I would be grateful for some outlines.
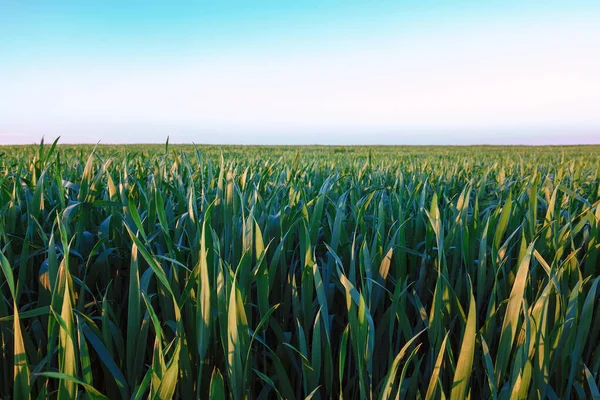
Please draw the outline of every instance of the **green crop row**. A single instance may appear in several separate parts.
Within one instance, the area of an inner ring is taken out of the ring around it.
[[[0,148],[0,398],[184,399],[359,398],[490,399],[599,398],[600,345],[600,147],[319,147],[115,146],[42,145]]]

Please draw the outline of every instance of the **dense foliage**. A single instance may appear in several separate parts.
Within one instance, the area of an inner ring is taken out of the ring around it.
[[[600,147],[338,147],[86,146],[0,147],[0,398],[7,398],[215,398],[457,398],[581,398],[598,396],[600,361],[600,302],[598,292],[600,261]]]

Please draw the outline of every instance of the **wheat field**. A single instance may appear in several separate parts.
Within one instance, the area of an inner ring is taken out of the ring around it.
[[[276,147],[165,145],[95,146],[42,144],[34,146],[0,146],[0,399],[173,399],[306,399],[414,399],[539,399],[599,398],[600,268],[600,146],[544,147]]]

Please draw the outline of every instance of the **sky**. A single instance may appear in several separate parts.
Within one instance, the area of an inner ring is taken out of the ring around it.
[[[555,144],[600,143],[600,1],[514,1],[431,1],[284,0],[274,1],[54,1],[0,0],[0,144],[33,143],[61,136],[60,143],[163,143],[168,135],[171,143],[262,144]]]

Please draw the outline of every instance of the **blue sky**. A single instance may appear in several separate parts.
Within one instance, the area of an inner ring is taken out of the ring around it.
[[[198,1],[194,2],[110,1],[97,2],[0,0],[0,143],[30,143],[61,136],[61,142],[163,142],[168,134],[173,142],[285,144],[339,144],[600,143],[600,1],[355,1]]]

